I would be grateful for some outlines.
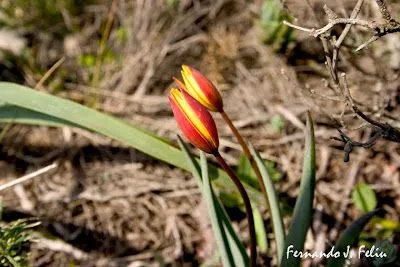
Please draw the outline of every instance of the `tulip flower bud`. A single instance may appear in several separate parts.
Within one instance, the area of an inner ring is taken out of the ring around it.
[[[213,154],[217,152],[219,144],[218,134],[215,123],[211,115],[207,109],[199,103],[186,92],[176,88],[170,90],[169,99],[176,121],[183,133],[192,144],[201,150],[207,153]]]
[[[184,81],[184,87],[183,89],[201,104],[211,111],[223,112],[223,104],[222,99],[220,94],[216,88],[210,80],[205,77],[202,73],[195,69],[189,66],[183,65],[181,73]],[[180,82],[180,87],[182,84]]]

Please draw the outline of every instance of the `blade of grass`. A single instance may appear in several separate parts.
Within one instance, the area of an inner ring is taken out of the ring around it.
[[[21,123],[39,125],[58,126],[72,126],[99,133],[129,145],[138,150],[153,157],[170,164],[191,172],[191,168],[185,160],[183,153],[175,147],[146,131],[105,114],[94,110],[69,100],[61,98],[33,90],[27,87],[7,82],[0,82],[0,122]],[[223,189],[236,191],[235,187],[231,181],[223,171],[213,165],[209,165],[209,174],[215,185]],[[246,187],[252,199],[258,199],[259,192],[250,187]]]
[[[267,235],[262,215],[259,210],[256,206],[253,206],[253,213],[257,242],[258,248],[262,253],[266,253],[268,249],[268,244]]]
[[[226,211],[212,189],[213,198],[217,213],[223,223],[225,232],[228,238],[229,245],[232,251],[232,254],[234,258],[234,262],[239,266],[248,266],[249,258],[245,248],[241,242],[234,229]],[[201,190],[203,187],[203,181],[201,176],[201,172],[199,164],[194,158],[189,151],[187,147],[180,137],[178,135],[178,141],[179,145],[185,156],[185,158],[188,162],[192,169],[192,172],[196,179]]]
[[[286,255],[283,255],[281,259],[281,267],[293,267],[300,266],[301,258],[290,256],[289,251],[303,251],[306,235],[312,219],[312,211],[315,186],[315,145],[314,132],[312,120],[310,113],[308,111],[307,116],[307,123],[305,133],[305,147],[302,177],[300,187],[300,192],[296,202],[288,235],[285,244]]]
[[[277,245],[277,250],[278,258],[280,259],[282,258],[285,239],[285,234],[284,229],[281,212],[277,195],[273,182],[269,175],[268,171],[264,163],[264,162],[259,154],[251,144],[250,146],[251,152],[255,159],[257,165],[261,173],[262,178],[265,185],[268,196],[269,203],[267,204],[270,206],[272,222],[273,229]]]
[[[241,266],[248,267],[249,265],[250,259],[247,253],[245,248],[241,242],[233,227],[232,223],[226,211],[220,201],[214,193],[214,199],[218,214],[224,223],[225,232],[227,233],[228,238],[234,259],[237,266]]]
[[[186,161],[187,161],[189,166],[190,166],[191,170],[192,173],[195,178],[199,188],[201,189],[203,184],[201,170],[199,164],[200,163],[196,161],[194,156],[190,153],[189,149],[185,143],[179,135],[177,137],[179,146],[182,151]]]
[[[380,211],[377,209],[365,214],[352,223],[350,226],[348,226],[340,236],[334,247],[335,247],[335,252],[338,251],[340,252],[340,257],[337,258],[335,257],[330,258],[328,262],[327,267],[341,267],[345,266],[346,259],[350,255],[345,255],[348,246],[354,246],[358,240],[360,234],[365,226],[371,219],[375,215]]]
[[[223,266],[227,267],[230,266],[236,266],[233,258],[223,223],[220,217],[216,208],[211,185],[208,174],[207,162],[205,154],[201,151],[200,158],[201,166],[201,170],[203,185],[202,190],[204,199],[206,200],[206,204],[214,234],[217,242]]]

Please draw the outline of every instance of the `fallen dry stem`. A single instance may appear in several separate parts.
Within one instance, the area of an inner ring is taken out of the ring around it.
[[[57,165],[58,164],[54,163],[50,165],[40,169],[34,172],[16,179],[9,182],[0,186],[0,192],[16,185],[27,181],[36,177],[53,169],[57,167]]]
[[[36,85],[35,88],[36,89],[41,89],[44,83],[58,68],[65,60],[65,56],[63,56],[46,72]]]

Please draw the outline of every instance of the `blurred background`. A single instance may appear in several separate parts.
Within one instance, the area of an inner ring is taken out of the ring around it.
[[[351,136],[358,140],[366,140],[372,132],[348,110],[341,116],[344,104],[331,99],[325,85],[329,75],[324,65],[325,57],[319,40],[281,24],[284,19],[309,27],[323,26],[327,21],[322,8],[325,3],[341,16],[348,17],[357,1],[287,0],[283,4],[273,0],[113,0],[30,0],[0,0],[0,80],[23,84],[40,91],[66,98],[122,119],[176,143],[177,128],[166,96],[173,83],[172,76],[180,77],[180,64],[188,64],[200,70],[210,78],[222,93],[226,109],[243,135],[250,140],[268,162],[269,169],[279,191],[287,224],[298,192],[304,142],[305,111],[312,110],[316,126],[318,178],[313,224],[306,241],[306,249],[322,251],[332,245],[346,225],[364,213],[378,206],[385,211],[362,235],[362,243],[372,244],[378,239],[390,238],[399,245],[400,177],[400,150],[397,144],[381,140],[371,149],[358,149],[352,153],[350,162],[344,164],[342,147],[329,138],[338,135],[333,119],[342,118]],[[30,244],[28,260],[32,266],[200,266],[217,266],[217,254],[207,213],[195,180],[188,173],[155,160],[123,144],[93,133],[73,128],[58,128],[2,124],[0,133],[0,180],[4,183],[54,162],[59,163],[57,168],[29,182],[1,192],[2,224],[25,218],[35,218],[43,223],[32,232],[37,241]],[[368,31],[353,27],[341,52],[339,69],[347,73],[350,88],[355,99],[398,126],[400,93],[399,75],[400,61],[399,33],[384,37],[360,53],[353,53],[354,48],[369,38]],[[257,187],[254,177],[240,160],[240,148],[219,116],[214,116],[218,125],[223,155],[250,184]],[[237,194],[221,191],[220,195],[237,227],[247,241],[245,216],[239,207]],[[374,1],[365,1],[360,16],[368,20],[382,20]],[[275,249],[273,242],[269,242],[269,249],[261,253],[264,266],[276,265],[271,259]],[[387,1],[394,16],[399,15],[400,1]],[[373,200],[366,206],[358,200],[355,192],[361,192]],[[272,233],[265,207],[261,206],[267,232]],[[340,33],[342,27],[333,29]]]

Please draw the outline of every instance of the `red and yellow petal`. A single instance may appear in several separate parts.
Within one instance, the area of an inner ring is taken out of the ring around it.
[[[215,123],[211,115],[206,108],[201,105],[194,99],[184,91],[175,88],[170,91],[169,98],[174,115],[180,129],[193,145],[207,153],[213,153],[217,151],[219,144],[218,135]]]
[[[189,93],[187,88],[186,88],[185,84],[178,79],[174,77],[173,78],[173,79],[176,83],[178,87],[181,91],[185,91],[185,92]]]
[[[185,84],[185,88],[188,93],[199,102],[208,109],[212,111],[217,111],[219,112],[223,110],[223,104],[222,99],[220,94],[216,88],[211,81],[206,78],[202,73],[195,69],[186,65],[182,65],[182,76]]]

